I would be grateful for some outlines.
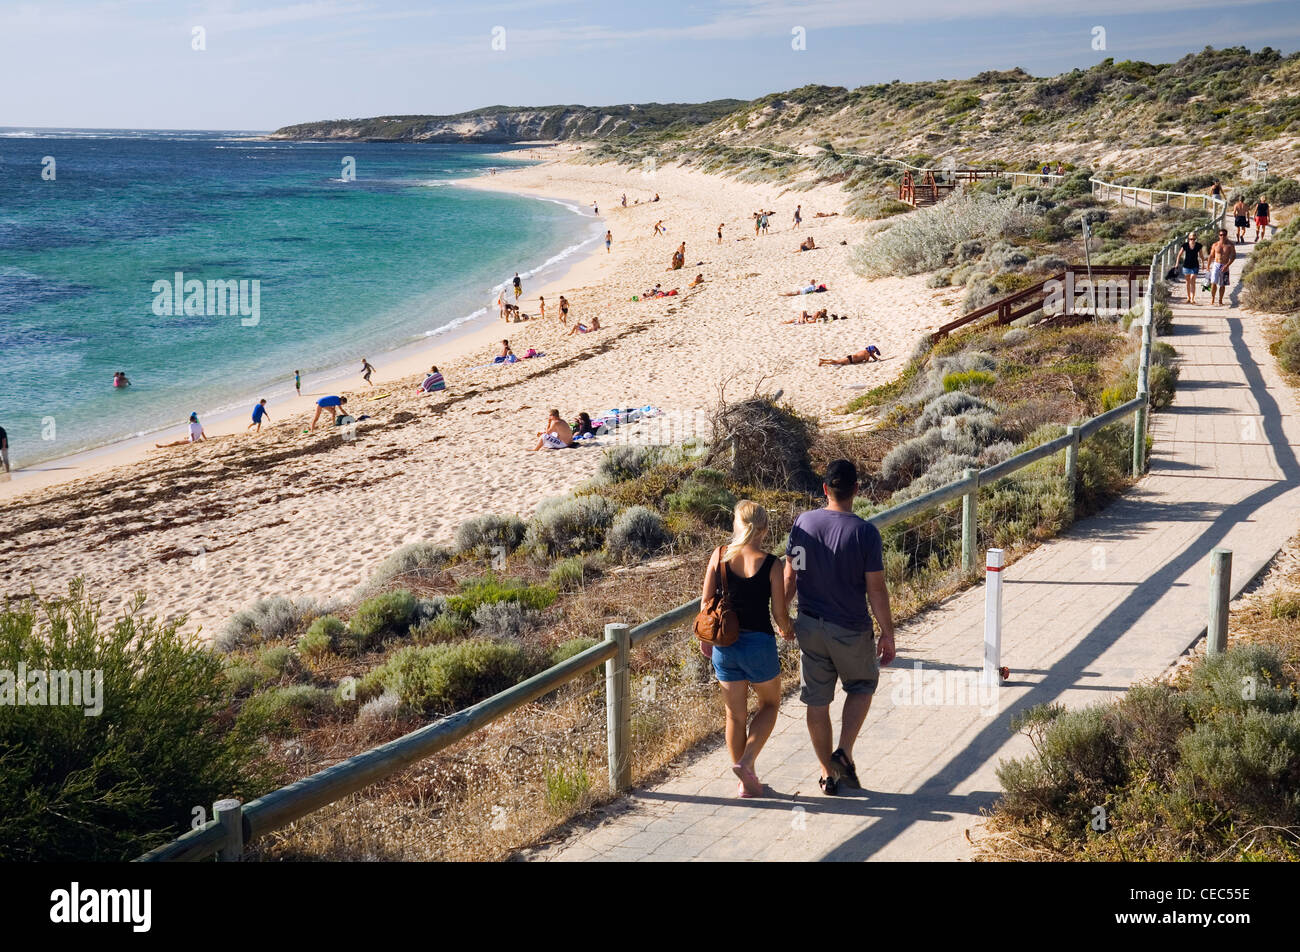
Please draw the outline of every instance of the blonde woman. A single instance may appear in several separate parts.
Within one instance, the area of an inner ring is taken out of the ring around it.
[[[702,611],[719,588],[719,571],[725,571],[728,594],[739,620],[740,636],[732,646],[712,648],[711,656],[726,708],[726,744],[739,782],[738,797],[761,797],[765,790],[754,771],[755,760],[774,728],[780,701],[780,662],[775,639],[777,629],[788,640],[793,638],[793,627],[787,611],[781,559],[767,552],[768,514],[762,506],[743,499],[735,506],[733,539],[729,545],[715,550],[705,573],[701,604]],[[751,686],[760,706],[748,726],[747,701]]]

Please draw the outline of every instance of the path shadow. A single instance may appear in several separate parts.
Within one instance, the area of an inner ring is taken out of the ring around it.
[[[1237,503],[1223,507],[1195,539],[1141,582],[1097,623],[1051,670],[1048,677],[990,721],[965,747],[958,751],[914,793],[900,799],[900,809],[883,812],[878,820],[824,854],[823,859],[862,861],[871,858],[916,823],[935,819],[932,803],[974,802],[953,792],[996,755],[1010,735],[1011,719],[1029,708],[1056,700],[1063,691],[1078,689],[1077,682],[1099,658],[1133,627],[1143,613],[1177,582],[1182,575],[1200,563],[1222,541],[1233,526],[1252,517],[1262,507],[1300,484],[1300,465],[1282,430],[1282,413],[1266,383],[1260,368],[1245,345],[1240,317],[1227,317],[1232,349],[1261,412],[1264,433],[1273,448],[1284,478],[1259,489]],[[1088,534],[1096,524],[1096,516],[1080,523],[1067,534]],[[1212,507],[1199,503],[1187,503],[1186,509],[1206,511]],[[1136,513],[1143,522],[1150,520],[1145,506]],[[1166,513],[1178,510],[1182,504],[1163,507]],[[1200,637],[1199,633],[1188,642],[1193,645]]]

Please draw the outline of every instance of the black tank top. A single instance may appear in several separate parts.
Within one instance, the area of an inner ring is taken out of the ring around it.
[[[738,616],[740,631],[758,631],[774,634],[770,613],[771,584],[770,571],[776,556],[767,554],[756,574],[748,578],[737,575],[728,564],[724,563],[727,574],[727,584],[732,606]]]
[[[1203,246],[1198,242],[1194,245],[1189,242],[1184,242],[1183,247],[1183,254],[1184,262],[1183,267],[1190,269],[1199,269],[1199,258]]]

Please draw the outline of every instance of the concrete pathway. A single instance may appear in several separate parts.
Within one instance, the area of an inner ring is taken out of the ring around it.
[[[985,589],[977,587],[899,628],[899,656],[883,680],[855,753],[865,791],[853,796],[823,797],[798,700],[789,699],[757,766],[772,795],[762,800],[738,800],[727,754],[721,745],[691,759],[666,782],[635,791],[596,826],[529,853],[533,860],[963,860],[972,856],[965,834],[1000,791],[994,768],[1001,759],[1027,753],[1027,741],[1009,731],[1012,714],[1048,701],[1077,706],[1119,695],[1130,683],[1162,674],[1205,632],[1210,549],[1220,546],[1233,550],[1233,594],[1261,570],[1295,531],[1300,510],[1300,466],[1294,450],[1300,436],[1289,389],[1278,378],[1256,319],[1232,308],[1187,305],[1175,288],[1173,344],[1180,353],[1181,378],[1174,407],[1154,416],[1151,473],[1119,501],[1017,562],[1005,574],[1003,661],[1014,672],[991,706],[981,707],[976,698],[908,691],[921,664],[921,685],[942,672],[974,673],[981,665]]]

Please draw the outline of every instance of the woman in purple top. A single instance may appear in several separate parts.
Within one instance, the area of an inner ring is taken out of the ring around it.
[[[787,613],[782,562],[764,548],[768,532],[768,514],[762,506],[743,499],[735,507],[732,543],[715,551],[706,570],[701,601],[702,611],[719,588],[719,572],[726,572],[726,584],[731,606],[738,616],[740,636],[733,645],[712,648],[711,656],[726,708],[726,741],[734,772],[739,779],[738,797],[761,797],[765,791],[754,770],[755,760],[774,728],[780,701],[780,662],[774,635],[778,628],[786,639],[793,639],[792,623]],[[748,691],[752,687],[760,706],[746,729]]]

